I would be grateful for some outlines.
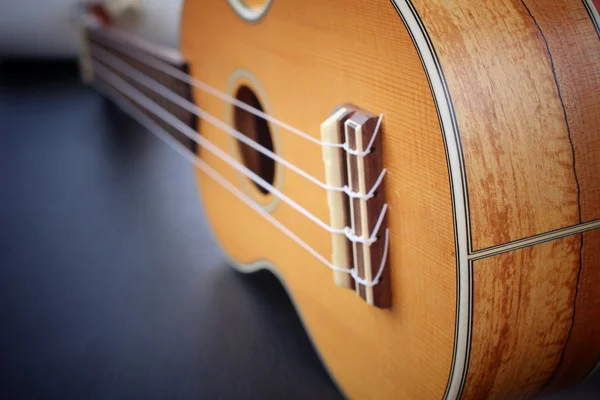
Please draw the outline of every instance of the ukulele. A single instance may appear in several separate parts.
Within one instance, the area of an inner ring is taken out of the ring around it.
[[[107,96],[194,165],[198,187],[214,234],[238,271],[270,270],[283,282],[326,368],[345,397],[356,399],[443,399],[526,398],[545,394],[579,381],[599,367],[600,355],[600,26],[598,0],[506,0],[498,1],[436,0],[302,1],[286,0],[204,0],[183,3],[180,51],[153,46],[111,25],[111,12],[94,6],[81,20],[81,71],[83,79]]]

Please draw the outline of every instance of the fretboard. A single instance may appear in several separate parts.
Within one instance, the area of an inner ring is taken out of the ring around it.
[[[100,68],[109,70],[187,125],[196,130],[197,119],[195,115],[152,89],[144,85],[124,72],[123,68],[129,70],[133,69],[163,86],[192,103],[192,91],[190,85],[176,78],[164,71],[165,64],[187,74],[188,65],[184,58],[175,50],[155,45],[113,28],[106,28],[92,24],[85,24],[82,29],[83,48],[81,57],[82,77],[95,87],[117,91],[133,106],[145,113],[166,131],[191,150],[195,152],[195,142],[184,135],[178,130],[141,106],[122,90],[120,86],[106,80],[103,74],[97,73]]]

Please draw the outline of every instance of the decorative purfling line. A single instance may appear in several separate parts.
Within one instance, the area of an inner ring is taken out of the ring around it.
[[[453,211],[456,254],[457,294],[455,340],[450,371],[443,399],[459,399],[463,391],[470,354],[470,340],[472,317],[472,271],[468,256],[471,244],[470,222],[468,198],[468,190],[458,124],[442,67],[428,34],[411,0],[391,0],[407,29],[419,56],[432,93],[439,121],[446,154]]]
[[[600,40],[600,15],[597,13],[599,12],[593,2],[593,0],[582,0],[586,9],[587,12],[590,18],[591,19],[596,31],[599,38]]]
[[[586,222],[544,233],[510,242],[481,250],[469,254],[468,258],[471,260],[476,260],[532,246],[576,234],[600,228],[600,218],[592,221]]]

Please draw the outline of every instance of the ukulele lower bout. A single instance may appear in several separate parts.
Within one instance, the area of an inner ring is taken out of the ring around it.
[[[269,264],[285,284],[321,357],[340,388],[349,398],[430,399],[529,397],[581,379],[600,359],[599,307],[590,306],[593,286],[600,278],[593,256],[600,249],[598,236],[577,227],[600,220],[597,164],[600,132],[598,34],[585,2],[556,0],[551,8],[541,0],[516,2],[412,1],[271,1],[261,18],[249,23],[226,1],[185,2],[181,40],[182,53],[190,63],[190,73],[223,92],[233,71],[243,68],[259,81],[273,117],[323,143],[346,143],[357,152],[365,151],[380,114],[385,115],[373,153],[360,157],[306,140],[271,122],[266,125],[278,134],[276,154],[329,187],[349,186],[346,191],[329,191],[277,162],[274,177],[281,176],[279,191],[331,229],[325,229],[282,200],[268,214],[304,241],[314,254],[227,192],[200,170],[197,178],[206,211],[217,238],[242,272]],[[200,90],[194,90],[195,103],[211,114],[225,119],[233,106]],[[241,186],[237,170],[203,150],[199,156],[227,180]],[[230,149],[229,136],[201,119],[199,132],[222,149]],[[368,286],[379,271],[386,230],[389,234],[389,250],[380,283]],[[365,199],[382,170],[386,170],[378,195]],[[383,220],[370,249],[361,240],[371,236],[381,214]],[[333,265],[347,268],[333,273],[315,255]],[[567,50],[563,47],[563,37],[574,38]],[[346,270],[356,268],[358,281]]]
[[[268,102],[271,116],[324,143],[322,125],[337,107],[351,104],[361,108],[354,121],[336,129],[338,137],[347,135],[366,150],[381,113],[384,118],[372,154],[361,157],[366,165],[358,166],[359,157],[344,160],[347,151],[338,152],[338,162],[331,171],[354,165],[370,182],[362,181],[353,192],[368,195],[380,173],[386,170],[379,193],[371,199],[353,198],[357,212],[353,227],[350,205],[342,216],[349,221],[343,225],[357,229],[357,224],[364,220],[370,234],[354,230],[353,236],[366,237],[373,233],[384,203],[388,206],[373,246],[383,246],[389,229],[389,250],[381,282],[369,289],[359,287],[364,297],[372,297],[375,307],[357,293],[354,281],[338,286],[331,270],[295,241],[199,170],[197,176],[206,214],[221,245],[240,271],[249,272],[268,265],[281,278],[331,376],[349,398],[412,398],[441,398],[445,393],[453,361],[456,309],[456,264],[452,207],[444,143],[431,93],[419,56],[393,4],[383,1],[360,5],[362,24],[356,24],[356,8],[340,1],[272,2],[267,13],[257,22],[251,24],[239,17],[226,2],[185,2],[181,40],[182,52],[190,64],[190,73],[225,93],[232,73],[241,68],[253,74],[263,91],[256,94],[264,108]],[[327,185],[328,173],[323,158],[326,147],[304,139],[269,121],[270,132],[278,131],[277,155]],[[330,192],[277,162],[275,176],[281,175],[281,192],[328,226],[333,226],[328,199]],[[347,237],[322,228],[281,199],[269,214],[309,245],[313,250],[333,265],[334,237]],[[193,94],[196,105],[212,115],[225,120],[234,106],[196,88]],[[254,190],[254,185],[240,182],[238,170],[204,149],[198,154],[225,179],[243,190],[243,184]],[[231,137],[200,118],[199,129],[203,137],[225,150],[231,149]],[[378,255],[366,252],[370,266],[358,275],[369,283],[379,271],[383,250]],[[218,54],[218,62],[208,61],[206,54]],[[361,243],[357,243],[356,253],[363,251],[363,264],[366,256]],[[350,263],[353,268],[355,247],[352,243]],[[388,284],[385,295],[376,292]]]

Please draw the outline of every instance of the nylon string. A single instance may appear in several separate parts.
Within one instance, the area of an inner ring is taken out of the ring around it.
[[[269,191],[296,210],[324,229],[331,233],[344,234],[350,241],[366,244],[370,244],[377,240],[378,230],[374,230],[369,237],[363,237],[354,235],[351,227],[346,227],[339,229],[333,228],[327,224],[276,188],[267,182],[261,177],[194,130],[132,86],[112,71],[98,63],[94,63],[94,72],[100,76],[113,86],[118,88],[124,94],[174,128],[233,167],[241,173],[253,181],[266,190]],[[378,219],[381,222],[387,210],[387,205],[384,205]],[[377,224],[376,228],[380,226],[382,224]]]
[[[289,168],[309,181],[326,190],[344,192],[350,197],[368,200],[373,197],[386,172],[385,167],[371,189],[365,194],[353,192],[348,185],[337,187],[326,184],[248,137],[186,99],[135,68],[106,51],[92,45],[96,54],[91,54],[94,59],[116,70],[134,80],[141,85],[166,98],[188,111],[196,115],[210,124],[251,147],[255,150]],[[372,147],[381,123],[382,117],[380,115],[368,149]],[[371,150],[359,151],[347,149],[348,153],[355,155],[362,156],[368,155]],[[342,143],[342,148],[346,149],[347,145]]]
[[[105,38],[97,37],[100,41],[109,46],[119,50],[128,56],[152,68],[162,72],[178,80],[193,86],[204,92],[209,94],[270,122],[296,135],[321,146],[343,148],[350,151],[355,155],[366,155],[371,151],[374,141],[374,136],[364,152],[358,152],[350,149],[346,143],[330,143],[321,141],[302,131],[265,113],[264,112],[241,101],[186,73],[158,59],[147,55],[136,49]],[[381,123],[381,115],[374,135],[377,135],[379,126]]]
[[[384,251],[378,272],[371,281],[361,278],[355,268],[349,269],[344,267],[336,266],[300,238],[293,232],[256,203],[249,197],[215,170],[209,165],[186,148],[149,117],[131,105],[130,101],[123,95],[119,91],[129,96],[127,87],[119,85],[126,82],[111,79],[109,73],[101,77],[118,89],[118,91],[106,85],[102,85],[101,90],[124,110],[156,136],[179,154],[199,168],[216,182],[258,213],[329,268],[338,272],[349,273],[356,282],[367,287],[373,287],[379,282],[387,260],[389,245],[389,229],[385,229],[385,240]],[[160,109],[158,105],[150,100],[144,102],[141,96],[133,100],[149,111],[153,111],[150,102]],[[383,220],[380,216],[375,231],[379,228]],[[117,84],[110,82],[115,80]],[[176,129],[180,128],[173,125]]]

